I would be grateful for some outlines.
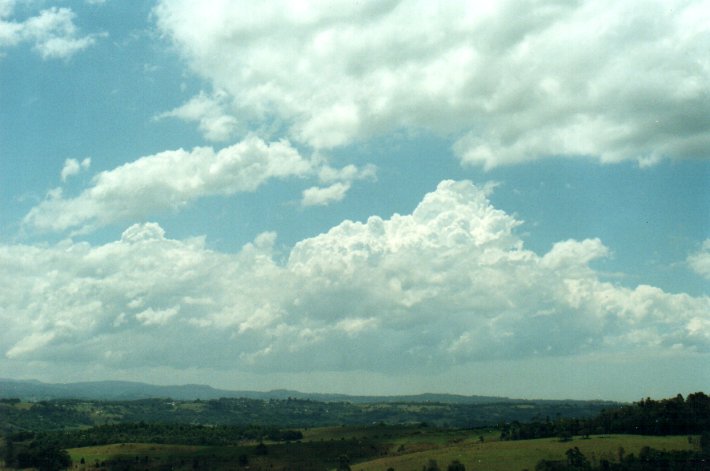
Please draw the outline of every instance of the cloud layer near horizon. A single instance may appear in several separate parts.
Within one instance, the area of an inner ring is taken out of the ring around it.
[[[419,372],[477,360],[574,355],[599,352],[710,352],[709,298],[669,293],[645,284],[629,290],[603,281],[589,263],[610,252],[598,239],[561,241],[542,257],[526,249],[514,230],[521,222],[490,205],[485,191],[468,182],[444,181],[409,214],[383,219],[374,215],[365,222],[345,221],[323,234],[298,242],[284,258],[274,251],[275,233],[262,234],[235,255],[208,250],[203,239],[175,240],[167,238],[162,228],[152,222],[129,227],[119,241],[97,246],[68,241],[52,246],[0,245],[0,350],[9,360],[103,364],[109,367],[210,367],[248,371],[306,371],[361,370],[379,372],[404,371]]]
[[[385,133],[422,130],[455,138],[454,149],[462,163],[490,167],[553,156],[581,156],[607,162],[634,160],[645,166],[666,158],[700,158],[710,147],[710,60],[710,10],[701,2],[672,1],[628,2],[600,1],[486,2],[398,0],[307,2],[220,2],[208,5],[195,0],[161,1],[155,10],[158,27],[177,47],[193,71],[212,86],[177,109],[161,114],[197,122],[206,138],[220,141],[240,129],[283,129],[292,140],[324,150]]]

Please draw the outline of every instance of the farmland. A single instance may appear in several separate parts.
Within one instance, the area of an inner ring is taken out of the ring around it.
[[[369,404],[335,403],[293,399],[275,400],[222,399],[210,401],[175,401],[167,399],[115,401],[62,400],[33,403],[18,400],[0,400],[1,418],[4,435],[2,454],[8,467],[45,469],[122,470],[195,469],[306,470],[435,470],[439,469],[508,470],[691,469],[703,470],[709,449],[710,398],[701,392],[658,401],[647,399],[631,405],[614,405],[590,416],[588,404],[519,402],[488,404],[396,403]],[[467,426],[471,418],[487,416],[493,418],[487,425]],[[554,412],[558,406],[554,420],[540,412]],[[384,413],[388,420],[372,420]]]
[[[534,469],[537,462],[543,459],[562,460],[570,447],[576,447],[595,464],[603,459],[616,462],[621,448],[626,455],[638,455],[644,446],[665,450],[697,450],[698,437],[676,436],[653,437],[634,435],[613,435],[595,436],[588,439],[576,436],[570,443],[551,438],[515,441],[500,441],[490,434],[481,442],[479,432],[486,434],[485,430],[455,431],[438,429],[422,431],[407,427],[345,427],[309,430],[302,441],[286,444],[266,444],[266,454],[259,454],[254,443],[223,447],[145,444],[119,444],[71,449],[70,454],[74,463],[85,462],[77,468],[89,470],[99,467],[118,469],[130,464],[130,469],[157,469],[168,466],[178,469],[234,469],[240,462],[250,469],[335,469],[341,457],[346,456],[353,471],[398,470],[421,470],[430,460],[434,460],[443,468],[454,460],[460,461],[467,469],[498,471]]]

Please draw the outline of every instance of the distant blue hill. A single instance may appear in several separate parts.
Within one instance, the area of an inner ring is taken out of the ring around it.
[[[34,401],[57,399],[120,400],[132,400],[154,398],[169,398],[177,400],[208,400],[222,398],[279,399],[293,398],[327,402],[379,403],[410,402],[432,402],[456,404],[482,404],[504,402],[512,402],[510,398],[487,396],[469,396],[449,394],[436,394],[430,393],[415,395],[381,396],[359,396],[340,394],[308,393],[283,389],[273,390],[265,392],[224,390],[205,385],[189,384],[185,385],[163,386],[127,381],[108,381],[65,383],[46,383],[35,380],[0,379],[0,398],[17,398]]]

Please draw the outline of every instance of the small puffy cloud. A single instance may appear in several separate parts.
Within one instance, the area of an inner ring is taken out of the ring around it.
[[[238,123],[236,118],[226,113],[224,108],[228,105],[225,101],[227,97],[223,91],[209,96],[205,93],[201,93],[183,105],[170,111],[158,115],[155,119],[176,118],[188,121],[197,122],[199,129],[205,138],[211,141],[219,142],[229,140],[234,134],[237,129]]]
[[[687,258],[687,262],[692,269],[701,276],[707,279],[710,279],[710,239],[706,239],[703,243],[701,249]]]
[[[171,308],[160,310],[153,310],[153,308],[149,308],[135,315],[135,318],[144,325],[164,325],[180,311],[178,307]]]
[[[375,165],[369,164],[361,168],[351,164],[339,169],[337,169],[326,165],[321,168],[318,175],[321,182],[328,183],[335,181],[342,181],[351,182],[357,180],[372,180],[376,178],[377,169]]]
[[[342,168],[337,169],[327,165],[322,166],[318,173],[318,177],[321,183],[330,185],[320,187],[316,186],[305,189],[302,193],[302,198],[301,203],[303,207],[312,206],[324,206],[334,202],[342,201],[351,187],[353,182],[357,180],[374,180],[376,177],[376,166],[369,164],[361,168],[351,164]]]
[[[62,181],[66,181],[68,177],[78,174],[81,170],[86,170],[90,167],[91,163],[91,158],[85,158],[80,162],[76,159],[66,159],[60,175]]]
[[[0,0],[0,19],[8,17],[12,14],[15,6],[16,0]]]
[[[4,0],[0,4],[0,50],[24,42],[32,43],[36,52],[44,59],[65,59],[94,44],[98,35],[81,35],[74,22],[76,15],[71,9],[54,7],[40,11],[37,15],[29,17],[23,21],[15,21],[9,20],[13,12],[15,2]]]
[[[350,187],[349,183],[338,182],[326,187],[311,187],[303,191],[301,204],[304,206],[320,206],[327,205],[333,202],[341,201],[345,196]]]
[[[605,257],[609,255],[609,251],[598,238],[581,242],[573,240],[555,243],[552,249],[542,258],[541,262],[545,265],[551,268],[568,267],[578,264],[580,266],[585,266],[591,261],[595,259]]]
[[[308,2],[275,1],[256,5],[245,0],[209,4],[196,0],[160,1],[154,11],[159,30],[172,40],[193,71],[229,96],[230,109],[224,112],[239,116],[239,121],[285,125],[291,139],[321,149],[345,145],[357,140],[401,130],[424,130],[455,139],[454,151],[464,165],[491,167],[553,156],[593,157],[602,162],[636,161],[643,167],[667,158],[694,158],[706,156],[710,147],[710,66],[706,58],[710,42],[710,11],[703,0],[650,1],[642,4],[607,0],[498,2],[395,0]],[[205,112],[198,120],[203,131],[211,129]],[[203,93],[192,100],[199,104],[207,98]],[[187,110],[177,109],[175,115],[190,115]]]
[[[69,229],[88,231],[117,221],[144,217],[156,212],[180,208],[194,199],[211,195],[226,195],[253,191],[270,179],[303,176],[312,172],[312,163],[303,157],[287,142],[266,143],[256,137],[249,137],[241,142],[217,151],[209,147],[199,147],[190,151],[182,150],[168,151],[144,157],[111,170],[101,172],[93,178],[91,186],[76,197],[66,198],[60,195],[49,197],[30,210],[24,219],[24,225],[43,231],[64,231]],[[68,177],[73,171],[76,162],[70,162],[64,166]]]
[[[156,223],[145,223],[143,224],[135,224],[124,231],[121,238],[121,242],[128,243],[134,243],[153,240],[157,241],[161,241],[165,239],[165,231]]]
[[[299,242],[286,254],[274,253],[275,233],[263,233],[234,254],[207,249],[203,239],[173,240],[155,223],[135,224],[126,230],[120,240],[102,245],[65,241],[53,246],[0,245],[0,353],[17,365],[33,361],[101,364],[106,368],[210,368],[239,371],[277,372],[368,371],[378,373],[444,371],[447,367],[482,360],[626,354],[659,355],[670,352],[710,353],[708,330],[709,297],[667,293],[653,286],[621,287],[601,280],[589,262],[610,252],[598,239],[561,241],[541,256],[527,249],[515,232],[521,222],[490,204],[485,190],[467,182],[445,181],[425,197],[411,214],[396,214],[386,220],[375,215],[362,222],[344,221],[326,232]]]

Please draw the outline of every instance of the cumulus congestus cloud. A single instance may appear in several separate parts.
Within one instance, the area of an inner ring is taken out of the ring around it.
[[[453,138],[455,152],[463,164],[492,167],[551,156],[593,157],[605,163],[632,160],[646,166],[667,158],[701,158],[710,150],[710,65],[706,56],[710,43],[710,11],[703,2],[667,1],[633,2],[596,1],[490,2],[396,0],[309,2],[221,2],[208,7],[196,0],[160,1],[155,10],[158,28],[172,40],[193,71],[208,82],[220,97],[221,108],[194,106],[211,94],[202,93],[168,115],[197,122],[208,139],[222,134],[231,115],[258,127],[282,122],[291,139],[324,150],[402,129],[427,131]]]
[[[668,293],[652,286],[621,287],[602,281],[589,262],[608,255],[608,249],[597,239],[560,241],[542,256],[526,249],[515,231],[521,222],[490,204],[485,191],[466,181],[444,181],[409,214],[384,219],[374,215],[364,222],[345,221],[322,234],[296,243],[286,258],[274,252],[275,233],[264,233],[233,255],[208,249],[203,238],[173,240],[155,223],[136,224],[127,229],[120,240],[103,245],[67,242],[52,246],[0,245],[0,320],[5,327],[0,334],[0,349],[10,361],[53,361],[92,362],[126,368],[143,366],[208,367],[265,371],[318,371],[347,370],[419,372],[477,360],[573,355],[598,352],[673,351],[709,352],[710,342],[707,314],[710,310],[710,298]]]

